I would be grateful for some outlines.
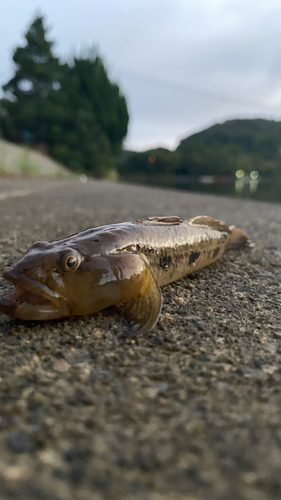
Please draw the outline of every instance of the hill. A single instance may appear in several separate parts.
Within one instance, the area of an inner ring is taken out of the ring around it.
[[[137,174],[144,173],[148,175],[164,174],[185,175],[213,175],[220,174],[231,175],[241,168],[247,175],[253,170],[257,170],[267,176],[281,175],[281,122],[277,121],[261,119],[238,119],[227,121],[221,124],[217,124],[200,132],[183,139],[175,151],[171,151],[161,148],[138,153],[131,152],[120,159],[119,170],[121,174]],[[150,163],[153,156],[154,162]]]
[[[177,150],[184,151],[190,143],[205,141],[204,142],[209,145],[218,142],[222,144],[234,144],[239,146],[252,153],[257,152],[267,153],[276,152],[279,145],[281,145],[281,122],[271,120],[259,119],[236,119],[227,121],[222,124],[216,124],[198,133],[192,135],[181,141]]]
[[[279,170],[280,172],[281,158],[281,122],[269,120],[259,119],[252,120],[250,119],[237,119],[228,121],[222,124],[217,124],[201,132],[182,140],[177,150],[181,155],[183,165],[193,173],[220,173],[227,174],[233,173],[238,169],[243,169],[247,174],[252,170],[257,170],[266,174],[272,174]]]
[[[73,177],[73,174],[67,170],[64,166],[53,160],[46,155],[38,151],[25,147],[13,144],[0,139],[0,176],[42,177],[65,178]]]

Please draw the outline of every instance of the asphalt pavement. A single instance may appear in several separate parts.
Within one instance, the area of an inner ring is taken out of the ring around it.
[[[18,180],[0,179],[0,270],[11,264],[36,240],[54,240],[96,225],[158,215],[177,215],[184,218],[200,215],[209,215],[240,226],[248,232],[256,244],[253,250],[231,250],[217,263],[163,289],[164,304],[160,320],[148,336],[137,341],[127,340],[122,336],[127,322],[112,308],[85,318],[72,318],[45,323],[22,322],[0,314],[0,500],[7,500],[277,500],[281,498],[281,324],[280,304],[281,246],[281,205],[98,181],[81,182],[77,180]],[[8,288],[4,280],[0,280],[0,293]]]

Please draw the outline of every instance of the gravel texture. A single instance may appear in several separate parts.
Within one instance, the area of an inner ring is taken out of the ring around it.
[[[281,205],[103,182],[0,180],[0,270],[14,262],[36,240],[53,240],[98,224],[129,220],[154,215],[177,215],[183,218],[206,214],[243,227],[257,244],[254,250],[228,251],[221,261],[163,289],[164,305],[160,320],[146,338],[135,341],[121,337],[127,322],[112,308],[88,317],[41,323],[26,323],[0,315],[0,500],[131,500],[276,500],[281,498],[281,325],[280,302],[281,246],[280,239]],[[0,280],[0,293],[8,287]]]

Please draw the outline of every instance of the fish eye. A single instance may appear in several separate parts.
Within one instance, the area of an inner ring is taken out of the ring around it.
[[[76,249],[66,248],[68,249],[63,249],[60,253],[59,251],[58,257],[56,262],[58,271],[60,271],[64,273],[67,272],[72,272],[76,270],[84,259],[80,254],[80,253],[75,250]]]
[[[66,269],[69,270],[75,270],[78,264],[78,260],[76,256],[72,255],[70,255],[66,258],[65,265]]]

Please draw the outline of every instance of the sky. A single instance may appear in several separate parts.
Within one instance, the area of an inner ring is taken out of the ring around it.
[[[8,81],[14,70],[12,59],[13,48],[24,43],[24,34],[37,13],[44,14],[49,31],[48,37],[55,41],[55,53],[64,59],[94,46],[98,49],[106,65],[110,78],[118,83],[127,100],[130,118],[129,129],[125,144],[128,149],[143,150],[159,146],[175,148],[182,139],[215,123],[235,118],[253,118],[258,117],[281,120],[281,0],[60,0],[10,0],[0,5],[0,86]]]

